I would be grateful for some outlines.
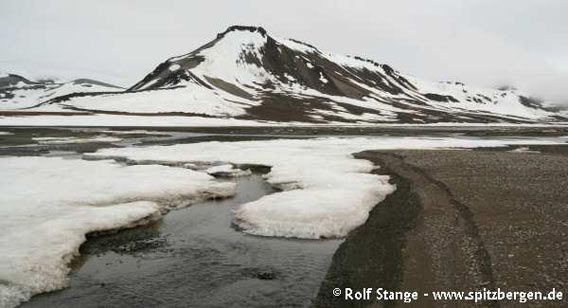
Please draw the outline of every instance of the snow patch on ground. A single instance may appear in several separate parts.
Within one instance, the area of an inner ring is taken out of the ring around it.
[[[138,134],[147,135],[162,135],[167,136],[171,135],[170,133],[157,131],[139,130],[129,130],[125,131],[117,130],[102,130],[101,133],[117,135],[140,135]]]
[[[85,156],[98,158],[113,157],[123,157],[136,161],[158,160],[168,162],[229,162],[233,164],[257,164],[271,166],[271,171],[266,176],[267,182],[283,191],[240,206],[235,212],[236,223],[246,232],[259,235],[306,238],[341,237],[366,221],[369,211],[395,188],[388,183],[388,177],[370,174],[374,166],[368,161],[354,159],[351,154],[365,150],[380,149],[414,149],[460,147],[468,148],[477,147],[496,147],[511,144],[546,144],[564,142],[539,139],[519,139],[499,140],[464,138],[422,138],[382,137],[380,138],[327,138],[307,140],[283,140],[228,142],[207,142],[195,144],[183,144],[168,146],[155,146],[140,148],[125,148],[103,149]]]
[[[514,149],[509,152],[518,153],[542,153],[539,151],[530,150],[530,148],[528,147],[520,147],[515,149]]]
[[[102,114],[98,115],[65,116],[55,115],[29,116],[0,116],[0,126],[64,126],[87,127],[185,127],[208,126],[240,126],[293,125],[296,123],[281,123],[264,121],[242,120],[231,118],[220,118],[173,116],[146,116],[124,115],[107,115]]]
[[[154,165],[123,166],[111,161],[90,161],[40,157],[1,157],[0,162],[0,218],[0,282],[0,307],[13,307],[35,294],[59,289],[67,286],[68,263],[75,256],[87,233],[131,226],[149,217],[157,217],[165,208],[180,206],[208,197],[226,197],[235,193],[234,183],[217,182],[207,174],[186,169]]]
[[[97,136],[89,138],[65,137],[33,137],[32,140],[36,141],[41,144],[57,144],[78,143],[104,142],[118,142],[122,140],[121,138],[112,137],[106,136]]]
[[[224,165],[214,166],[207,169],[206,172],[211,175],[215,176],[226,177],[231,177],[246,176],[251,174],[251,170],[243,170],[236,168],[232,167],[234,166],[230,164],[226,164]]]
[[[180,69],[182,67],[178,64],[171,64],[173,65],[169,66],[169,70],[172,71],[176,71]]]
[[[485,128],[498,127],[568,127],[568,122],[538,123],[470,123],[444,122],[420,124],[390,123],[375,123],[363,122],[347,124],[343,122],[331,122],[318,124],[302,122],[284,122],[245,120],[230,118],[214,118],[194,116],[154,116],[120,115],[97,114],[93,115],[68,116],[56,115],[4,116],[0,116],[0,126],[58,126],[63,127],[67,126],[82,127],[214,127],[221,126],[225,127],[236,126],[293,126],[314,127],[319,126],[342,127],[444,127],[481,127]],[[381,119],[387,121],[395,121],[390,114]],[[380,108],[390,106],[385,104],[379,104]],[[366,117],[353,117],[357,119],[363,119]],[[369,101],[364,105],[373,103]],[[315,111],[322,113],[321,109]],[[372,116],[378,118],[382,116]]]
[[[320,72],[320,77],[319,79],[322,83],[327,84],[328,82],[328,80],[324,77],[322,72]]]

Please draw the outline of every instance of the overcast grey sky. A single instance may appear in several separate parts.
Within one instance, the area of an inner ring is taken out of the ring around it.
[[[462,80],[472,85],[489,86],[512,84],[546,98],[568,103],[568,17],[568,0],[451,0],[347,1],[299,0],[274,1],[258,0],[223,1],[219,0],[193,1],[53,0],[0,0],[0,70],[25,73],[30,76],[91,77],[126,86],[133,84],[166,58],[193,50],[232,24],[261,25],[271,34],[281,37],[290,37],[305,41],[329,52],[364,56],[388,64],[405,73],[432,80]]]

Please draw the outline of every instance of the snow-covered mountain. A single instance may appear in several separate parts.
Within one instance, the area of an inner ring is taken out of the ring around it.
[[[515,90],[501,90],[470,87],[458,82],[430,82],[400,73],[388,65],[358,57],[335,55],[324,52],[311,45],[296,40],[276,38],[259,27],[232,26],[208,43],[187,54],[171,58],[159,65],[138,83],[121,93],[110,93],[98,95],[72,95],[54,98],[41,105],[37,110],[52,109],[109,113],[151,114],[200,116],[289,122],[332,123],[422,123],[445,122],[522,122],[567,121],[554,110],[544,107],[536,100],[520,94]]]
[[[61,98],[73,93],[104,92],[112,92],[123,91],[124,89],[113,85],[90,79],[77,79],[66,82],[58,82],[51,80],[45,80],[33,81],[19,75],[6,73],[0,73],[0,110],[7,110],[26,109],[37,105],[55,98]]]

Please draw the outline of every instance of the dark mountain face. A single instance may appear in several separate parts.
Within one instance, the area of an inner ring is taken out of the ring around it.
[[[400,73],[391,67],[365,58],[335,55],[324,52],[309,44],[295,40],[272,37],[261,27],[233,26],[218,35],[210,42],[187,54],[171,58],[159,65],[139,82],[123,93],[93,98],[82,95],[69,95],[61,107],[80,110],[146,114],[158,114],[171,113],[203,116],[287,122],[329,123],[422,123],[445,122],[531,122],[564,119],[552,110],[544,108],[509,88],[500,90],[471,88],[459,82],[429,82]],[[59,103],[63,100],[53,99],[50,103]]]
[[[13,74],[7,74],[6,76],[2,77],[0,77],[0,88],[3,88],[17,85],[20,81],[21,82],[28,85],[35,84],[42,84],[40,83],[31,81],[19,75]]]
[[[262,27],[232,26],[222,33],[218,34],[215,40],[184,56],[170,59],[160,65],[151,73],[129,90],[156,89],[167,86],[175,86],[187,81],[195,81],[206,87],[210,86],[190,71],[206,59],[199,52],[209,48],[214,48],[216,43],[232,32],[241,31],[259,34],[266,39],[266,43],[257,50],[244,50],[237,61],[263,68],[281,83],[286,84],[290,83],[292,79],[298,85],[316,90],[324,94],[348,97],[358,99],[371,94],[370,91],[352,82],[354,80],[372,88],[377,88],[392,95],[403,94],[402,88],[413,91],[417,88],[403,77],[399,75],[389,66],[379,64],[371,60],[355,57],[353,59],[371,64],[376,70],[343,66],[332,61],[323,55],[321,51],[311,45],[295,40],[290,41],[305,47],[310,52],[303,52],[293,49],[269,36]],[[273,81],[268,81],[261,86],[266,89],[272,89],[276,86]],[[170,71],[171,64],[179,64],[184,70]]]

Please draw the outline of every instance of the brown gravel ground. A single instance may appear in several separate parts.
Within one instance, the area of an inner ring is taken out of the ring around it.
[[[473,302],[435,302],[425,297],[410,305],[399,302],[383,302],[369,301],[349,302],[331,295],[334,287],[346,288],[383,287],[392,290],[416,290],[420,292],[447,290],[464,291],[499,288],[512,291],[548,291],[553,288],[563,291],[565,299],[568,295],[568,158],[562,151],[546,151],[549,153],[515,153],[500,151],[435,150],[431,151],[396,151],[364,152],[356,155],[382,166],[378,173],[391,174],[398,190],[373,210],[367,223],[351,233],[335,254],[326,278],[322,284],[315,306],[323,307],[338,306],[367,306],[466,307],[475,306]],[[568,301],[557,302],[542,301],[523,304],[527,307],[567,307]],[[476,306],[515,307],[522,305],[517,302],[482,302]]]

